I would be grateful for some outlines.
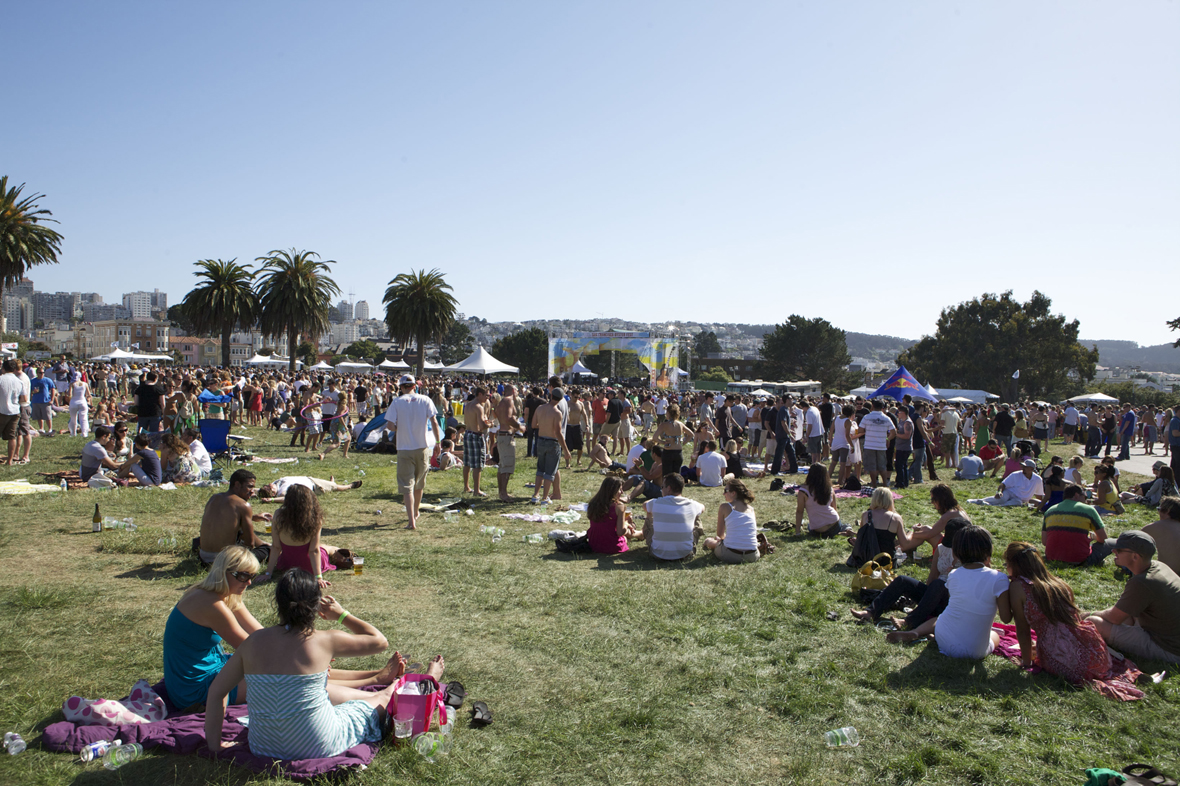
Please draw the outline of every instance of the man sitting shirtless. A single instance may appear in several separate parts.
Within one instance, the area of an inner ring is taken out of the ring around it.
[[[253,521],[270,521],[271,514],[254,514],[249,501],[255,494],[256,476],[248,470],[240,469],[231,474],[228,492],[215,494],[207,502],[202,517],[199,538],[194,540],[194,547],[198,552],[202,563],[208,566],[217,558],[218,553],[226,547],[240,543],[250,550],[262,565],[269,561],[270,545],[260,539],[254,531]]]

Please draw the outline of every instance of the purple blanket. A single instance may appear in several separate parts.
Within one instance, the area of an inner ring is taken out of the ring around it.
[[[82,726],[66,721],[50,725],[43,731],[42,744],[46,750],[78,753],[84,746],[97,741],[119,739],[126,743],[140,743],[145,750],[153,748],[170,753],[187,754],[197,753],[210,759],[213,755],[205,744],[204,713],[182,714],[168,703],[169,717],[165,720],[148,724],[117,726]],[[221,738],[234,746],[223,750],[218,758],[257,772],[303,781],[329,774],[340,774],[348,769],[367,766],[373,759],[381,743],[363,743],[332,758],[296,760],[280,760],[253,755],[248,746],[248,729],[236,720],[247,713],[247,705],[230,705]],[[162,682],[152,688],[169,701]]]

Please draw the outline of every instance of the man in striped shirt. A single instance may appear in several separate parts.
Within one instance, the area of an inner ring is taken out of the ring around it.
[[[653,557],[664,560],[676,560],[691,556],[695,551],[697,541],[704,532],[700,524],[700,517],[705,508],[700,502],[681,496],[684,486],[684,479],[678,474],[669,474],[663,478],[662,496],[645,503],[647,519],[643,529],[643,536]]]

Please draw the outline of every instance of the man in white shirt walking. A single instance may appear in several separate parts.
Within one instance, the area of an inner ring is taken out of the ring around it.
[[[15,462],[17,447],[20,440],[18,430],[22,408],[28,404],[28,398],[18,374],[20,370],[19,362],[12,357],[3,362],[2,371],[0,375],[0,437],[7,441],[7,459],[0,464],[10,466]]]
[[[387,427],[396,429],[397,460],[397,483],[403,497],[409,522],[406,529],[415,530],[429,466],[428,429],[432,429],[435,442],[441,441],[436,409],[430,398],[415,392],[416,382],[412,375],[403,375],[399,381],[399,396],[392,401],[385,415]]]

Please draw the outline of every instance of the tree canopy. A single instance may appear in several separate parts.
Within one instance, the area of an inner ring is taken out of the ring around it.
[[[548,363],[548,333],[540,328],[528,328],[505,336],[494,343],[490,352],[497,360],[519,367],[522,378],[533,381],[547,377]]]
[[[709,354],[718,354],[723,351],[722,347],[714,331],[709,331],[701,330],[692,338],[692,357],[694,365],[697,364]]]
[[[990,390],[1006,401],[1015,401],[1021,391],[1034,398],[1050,398],[1070,385],[1069,372],[1074,372],[1080,381],[1094,378],[1098,355],[1097,349],[1087,349],[1078,342],[1079,321],[1067,322],[1064,316],[1051,314],[1051,298],[1035,290],[1027,304],[1017,301],[1010,290],[998,296],[987,293],[976,299],[942,310],[934,336],[927,336],[897,358],[919,380],[941,387]],[[1019,379],[1012,378],[1019,371]]]
[[[328,276],[332,260],[320,261],[318,253],[292,250],[276,250],[255,260],[263,264],[257,286],[261,329],[267,336],[287,335],[288,347],[300,347],[299,338],[306,333],[315,340],[329,328],[329,316],[332,298],[340,294],[339,286]],[[295,372],[296,352],[290,355],[289,373]]]
[[[423,270],[400,274],[390,281],[383,298],[385,309],[385,321],[392,339],[404,344],[413,339],[417,344],[416,357],[417,373],[422,374],[424,370],[426,342],[431,340],[440,341],[454,322],[458,304],[451,292],[452,288],[445,280],[439,270],[435,269],[428,272]]]
[[[0,298],[4,289],[20,282],[30,267],[45,264],[56,264],[62,238],[60,234],[45,224],[56,223],[50,210],[37,206],[42,194],[33,194],[24,198],[20,197],[25,184],[9,188],[7,175],[0,178]]]
[[[197,333],[217,333],[221,341],[222,368],[229,368],[231,361],[231,335],[235,328],[250,329],[257,315],[257,299],[253,290],[254,273],[247,264],[237,263],[235,258],[229,261],[206,259],[195,262],[198,270],[194,273],[202,282],[187,294],[182,302],[180,311],[186,316]]]
[[[354,342],[344,349],[343,354],[351,358],[367,358],[376,362],[381,362],[377,359],[381,352],[379,346],[373,341],[369,339],[362,339]]]
[[[810,379],[819,381],[825,389],[835,388],[842,382],[851,359],[847,349],[845,332],[822,318],[809,319],[792,314],[786,322],[776,325],[772,332],[763,335],[761,374],[765,379],[786,380]]]
[[[475,350],[475,343],[473,335],[464,322],[455,321],[440,342],[440,360],[445,365],[451,365],[459,362],[468,357]]]

